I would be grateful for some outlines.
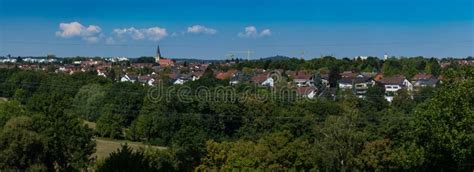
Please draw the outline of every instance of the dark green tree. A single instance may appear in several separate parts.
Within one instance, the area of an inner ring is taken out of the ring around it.
[[[336,88],[338,84],[338,82],[341,76],[340,75],[339,67],[335,66],[331,68],[330,67],[329,80],[329,84],[331,88]]]
[[[121,148],[114,152],[112,152],[98,168],[97,171],[100,172],[128,172],[132,171],[149,172],[158,171],[152,167],[149,159],[145,156],[143,152],[139,151],[133,151],[129,146],[125,144]]]
[[[413,124],[414,133],[418,137],[417,142],[422,148],[426,150],[426,157],[427,161],[425,165],[426,170],[455,171],[468,171],[474,168],[473,161],[474,163],[474,112],[473,106],[474,102],[474,80],[471,79],[454,82],[446,85],[436,92],[433,98],[429,99],[424,103],[417,107],[415,111],[415,118]]]
[[[177,166],[179,171],[191,171],[199,164],[202,157],[205,153],[205,144],[206,136],[204,132],[192,127],[186,126],[177,132],[173,138],[172,148],[177,162]]]
[[[112,106],[106,106],[104,111],[97,121],[97,129],[98,135],[104,137],[117,138],[121,138],[123,137],[122,128],[124,128],[124,118],[122,115],[114,114],[110,108]]]
[[[395,95],[391,103],[391,105],[394,107],[398,110],[402,111],[404,113],[410,113],[412,110],[416,105],[412,97],[406,89],[402,89],[398,91],[396,97]]]
[[[378,86],[373,86],[368,88],[366,95],[367,104],[363,106],[367,106],[369,109],[368,109],[366,109],[366,112],[370,112],[370,109],[376,110],[381,110],[387,107],[388,107],[388,103],[385,98],[385,96],[384,98],[385,92],[383,88]]]
[[[46,157],[46,143],[44,139],[41,135],[34,131],[33,126],[33,122],[31,118],[24,116],[18,116],[20,117],[11,118],[3,128],[3,129],[0,133],[0,168],[7,171],[29,171],[31,170],[46,171],[45,161]]]
[[[142,105],[145,95],[145,91],[143,86],[135,83],[125,82],[120,82],[118,83],[114,83],[108,91],[106,95],[106,99],[105,103],[106,105],[107,111],[111,111],[112,114],[122,116],[124,121],[125,126],[129,126],[132,122],[138,115]]]
[[[106,87],[102,86],[98,84],[92,84],[90,85],[86,85],[81,88],[77,93],[74,98],[72,104],[72,108],[71,112],[87,120],[94,121],[96,121],[100,116],[100,112],[101,112],[104,105],[106,93]]]

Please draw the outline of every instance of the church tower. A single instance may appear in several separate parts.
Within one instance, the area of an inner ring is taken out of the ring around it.
[[[157,62],[158,64],[161,58],[160,48],[158,44],[157,49],[155,60],[156,64]]]

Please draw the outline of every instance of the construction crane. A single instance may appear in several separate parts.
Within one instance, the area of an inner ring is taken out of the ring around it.
[[[236,54],[246,54],[247,56],[247,60],[249,60],[251,55],[252,54],[255,52],[248,50],[246,51],[229,51],[227,55],[228,58],[234,58]]]

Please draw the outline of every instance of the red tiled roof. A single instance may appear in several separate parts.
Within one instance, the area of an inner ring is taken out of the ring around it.
[[[381,81],[383,77],[383,74],[381,73],[379,73],[375,75],[374,80],[377,81]]]
[[[294,79],[305,79],[307,80],[311,78],[312,76],[313,75],[306,73],[308,72],[302,71],[287,71],[287,75],[293,78]]]
[[[312,92],[312,91],[316,91],[317,89],[313,87],[298,87],[296,91],[297,91],[298,94],[306,95]]]
[[[340,72],[340,76],[343,78],[354,78],[358,75],[357,74],[352,72],[353,71],[345,71],[341,73]]]
[[[403,82],[406,78],[404,76],[400,75],[396,75],[394,76],[381,78],[383,79],[379,81],[381,82],[381,83],[386,85],[387,84],[399,84],[399,85],[403,84]]]
[[[414,80],[427,80],[435,77],[431,74],[419,73],[421,74],[417,74],[411,79]]]
[[[251,79],[252,82],[257,83],[259,84],[264,82],[264,81],[268,79],[267,74],[258,74],[260,75],[253,76]]]
[[[230,70],[226,72],[220,72],[216,74],[216,78],[221,80],[230,78],[231,77],[236,73],[236,70]]]

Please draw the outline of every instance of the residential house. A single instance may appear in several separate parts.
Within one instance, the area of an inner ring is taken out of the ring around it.
[[[191,74],[193,78],[192,81],[198,80],[199,79],[204,75],[204,71],[192,71]]]
[[[412,79],[412,83],[414,87],[436,87],[436,86],[439,81],[438,79],[431,74],[419,73],[421,74],[416,74]]]
[[[256,75],[251,78],[251,82],[256,84],[268,87],[274,87],[274,80],[271,76],[270,77],[268,73],[262,73],[257,75]]]
[[[90,59],[85,61],[80,61],[80,66],[84,68],[85,67],[91,66],[95,66],[100,64],[103,62],[99,61],[98,61]],[[77,64],[76,60],[74,63]]]
[[[306,86],[304,87],[299,87],[295,88],[298,90],[296,90],[297,94],[302,96],[306,98],[312,99],[316,97],[317,95],[317,88],[310,86]]]
[[[194,81],[200,78],[196,78],[198,77],[192,74],[178,74],[174,73],[174,74],[169,75],[170,79],[172,80],[174,85],[182,85],[187,82],[190,81]]]
[[[308,72],[300,71],[292,72],[294,71],[288,71],[286,72],[289,77],[293,78],[293,83],[297,85],[295,86],[302,87],[309,86],[313,86],[313,75],[309,74]]]
[[[268,77],[265,81],[261,83],[262,86],[273,87],[274,87],[274,79],[272,77]]]
[[[327,88],[329,88],[329,74],[321,74],[320,77],[321,75],[322,84]]]
[[[338,85],[340,89],[346,89],[344,90],[352,89],[354,84],[354,78],[350,77],[352,78],[347,77],[343,77],[338,81]]]
[[[165,75],[170,79],[170,80],[173,84],[177,85],[181,85],[185,83],[185,81],[181,76],[179,73],[175,72],[171,72],[171,73]]]
[[[375,84],[375,81],[370,77],[368,76],[360,75],[356,77],[353,82],[354,83],[355,91],[356,96],[360,98],[364,98],[366,94],[368,89]]]
[[[239,71],[235,73],[229,80],[229,85],[235,85],[240,83],[244,81],[245,79],[244,80],[244,76],[243,72]]]
[[[380,84],[385,88],[385,97],[390,103],[393,99],[393,96],[395,96],[398,90],[399,91],[401,89],[408,89],[410,92],[413,88],[413,86],[404,76],[400,75],[397,75],[389,77],[384,77],[380,80]]]
[[[142,83],[142,85],[154,86],[156,80],[152,77],[150,75],[146,75],[144,76],[139,76],[138,78],[138,82],[141,83]]]
[[[216,78],[221,80],[228,79],[234,76],[235,76],[235,75],[237,72],[237,70],[230,70],[226,72],[221,71],[216,73],[218,74],[215,75]]]
[[[341,78],[355,78],[358,74],[351,71],[345,71],[341,73],[340,74]]]
[[[174,80],[173,84],[176,85],[182,85],[187,81],[182,78],[176,78],[178,79]]]
[[[173,84],[176,85],[182,85],[188,81],[189,81],[189,78],[181,76],[180,76],[174,80]]]
[[[130,82],[134,83],[139,79],[135,76],[133,76],[131,75],[126,74],[120,78],[120,81],[123,82]]]
[[[382,73],[378,73],[373,77],[374,79],[374,81],[379,82],[382,80],[383,76],[383,74]]]
[[[101,76],[106,78],[107,77],[106,72],[104,69],[97,69],[96,71],[98,76]]]
[[[349,90],[353,90],[356,95],[361,98],[363,98],[365,95],[367,91],[367,89],[375,83],[371,78],[372,77],[365,76],[360,74],[355,77],[344,77],[339,80],[339,88],[342,89]]]

